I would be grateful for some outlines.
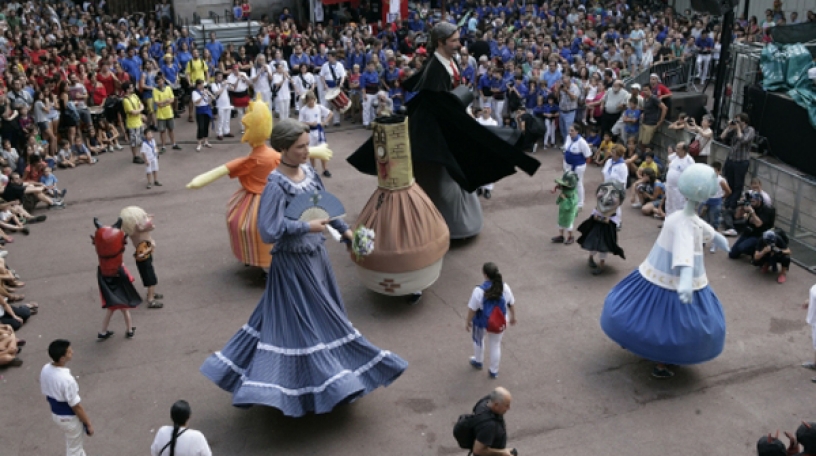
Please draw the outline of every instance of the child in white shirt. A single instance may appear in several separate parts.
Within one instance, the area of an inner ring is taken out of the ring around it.
[[[146,188],[149,189],[154,185],[158,186],[162,186],[157,177],[159,167],[158,163],[159,157],[156,147],[156,143],[153,136],[153,128],[148,128],[145,132],[141,147],[140,153],[145,163],[146,167],[147,184]]]

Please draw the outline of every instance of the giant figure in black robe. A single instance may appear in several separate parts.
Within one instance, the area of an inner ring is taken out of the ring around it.
[[[512,130],[483,126],[466,113],[466,105],[451,91],[455,88],[451,75],[435,54],[428,59],[423,67],[403,84],[404,90],[418,93],[406,104],[409,123],[410,142],[416,181],[432,200],[448,224],[451,239],[461,239],[475,236],[481,231],[483,223],[481,205],[475,192],[480,186],[497,181],[514,173],[517,167],[531,176],[541,164],[523,152],[520,147],[521,135]],[[372,140],[370,139],[347,159],[350,164],[365,174],[376,175],[376,164]]]

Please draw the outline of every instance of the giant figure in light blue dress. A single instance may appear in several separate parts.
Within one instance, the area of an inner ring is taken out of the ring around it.
[[[264,294],[248,322],[232,338],[222,350],[211,355],[201,368],[203,374],[223,389],[232,393],[234,406],[264,405],[280,409],[285,415],[297,417],[309,413],[327,413],[340,404],[350,402],[381,386],[387,386],[407,369],[407,362],[395,354],[372,345],[349,322],[324,244],[325,239],[321,233],[309,233],[309,223],[284,218],[284,212],[289,202],[299,194],[324,189],[323,185],[312,166],[301,165],[306,177],[300,182],[294,182],[276,170],[271,173],[260,201],[258,225],[263,242],[274,244],[272,261]],[[342,234],[349,228],[341,219],[329,223]]]
[[[713,241],[718,248],[729,251],[727,239],[695,214],[695,206],[715,194],[719,185],[715,171],[707,165],[695,164],[686,169],[680,177],[679,184],[680,191],[688,200],[683,211],[678,211],[666,218],[663,228],[649,255],[641,265],[612,289],[606,298],[600,322],[603,330],[610,338],[629,351],[660,364],[654,374],[659,377],[674,375],[665,369],[665,364],[688,365],[706,362],[718,356],[723,350],[725,338],[725,319],[720,301],[709,285],[704,266],[703,243]]]

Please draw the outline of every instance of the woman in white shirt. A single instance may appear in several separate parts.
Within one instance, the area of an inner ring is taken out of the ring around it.
[[[290,82],[290,77],[284,66],[279,63],[276,67],[276,71],[273,76],[272,81],[273,92],[275,92],[275,110],[278,114],[280,119],[284,119],[289,118],[289,111],[291,99]]]
[[[713,119],[710,115],[705,115],[702,120],[702,125],[698,126],[694,118],[690,116],[687,121],[686,129],[695,134],[695,140],[699,141],[700,147],[699,158],[698,162],[705,163],[707,162],[707,157],[710,155],[711,145],[713,138],[713,132],[711,126]]]
[[[324,127],[328,125],[333,116],[333,112],[324,106],[316,103],[316,95],[311,91],[307,91],[304,96],[304,105],[300,110],[298,120],[310,127],[309,135],[310,141],[309,146],[314,147],[326,143]],[[323,171],[323,176],[328,177],[332,176],[330,172],[327,168],[328,160],[321,160]],[[316,170],[315,159],[310,159],[312,167]]]
[[[670,146],[668,149],[669,156],[668,157],[669,163],[666,178],[666,190],[665,213],[667,218],[673,213],[682,209],[685,205],[686,199],[680,191],[678,185],[680,176],[686,168],[695,163],[694,159],[688,154],[688,145],[682,142],[678,143],[676,153]]]
[[[501,340],[507,324],[516,325],[515,306],[514,297],[510,288],[504,281],[498,268],[493,262],[483,264],[482,272],[485,280],[482,285],[475,287],[468,304],[468,314],[466,318],[466,330],[471,332],[474,345],[474,356],[470,358],[470,363],[473,368],[481,370],[484,362],[484,341],[488,342],[490,354],[489,376],[494,379],[498,377],[501,354]],[[498,312],[493,309],[498,309],[502,315],[501,321],[497,322],[493,314]],[[494,323],[498,323],[498,327],[495,327]],[[506,318],[509,313],[510,319]]]
[[[305,99],[305,94],[310,91],[314,91],[316,82],[314,74],[309,71],[308,65],[302,64],[299,69],[299,73],[293,79],[295,91],[297,97],[296,102],[296,110],[300,110],[306,104]]]
[[[201,432],[187,427],[191,414],[191,410],[187,401],[179,400],[171,407],[171,417],[173,421],[173,426],[162,426],[158,431],[151,446],[151,456],[211,456],[212,452],[205,437]]]
[[[254,89],[261,97],[261,98],[267,105],[271,112],[272,106],[272,91],[271,84],[273,73],[269,66],[266,62],[266,58],[263,54],[259,54],[256,59],[255,64],[251,69],[250,74],[250,79]]]
[[[196,150],[200,152],[202,145],[208,148],[212,147],[208,140],[210,125],[213,116],[211,102],[214,98],[213,94],[205,87],[203,80],[199,79],[196,83],[195,89],[192,93],[192,102],[195,108],[197,127],[197,136],[198,144]]]
[[[582,208],[584,204],[584,181],[583,177],[586,169],[586,160],[592,156],[592,152],[584,138],[579,134],[575,125],[571,125],[568,131],[568,137],[565,142],[563,167],[564,171],[574,171],[579,178],[577,187],[578,201],[577,208]]]

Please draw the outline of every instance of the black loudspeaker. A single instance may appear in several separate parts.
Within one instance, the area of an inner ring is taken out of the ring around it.
[[[671,97],[671,102],[667,116],[667,120],[676,120],[680,113],[684,113],[694,118],[699,124],[707,111],[706,108],[708,97],[706,94],[693,92],[674,92]]]
[[[737,6],[739,2],[738,0],[691,0],[691,6],[692,10],[703,13],[707,13],[718,16],[723,15]]]

